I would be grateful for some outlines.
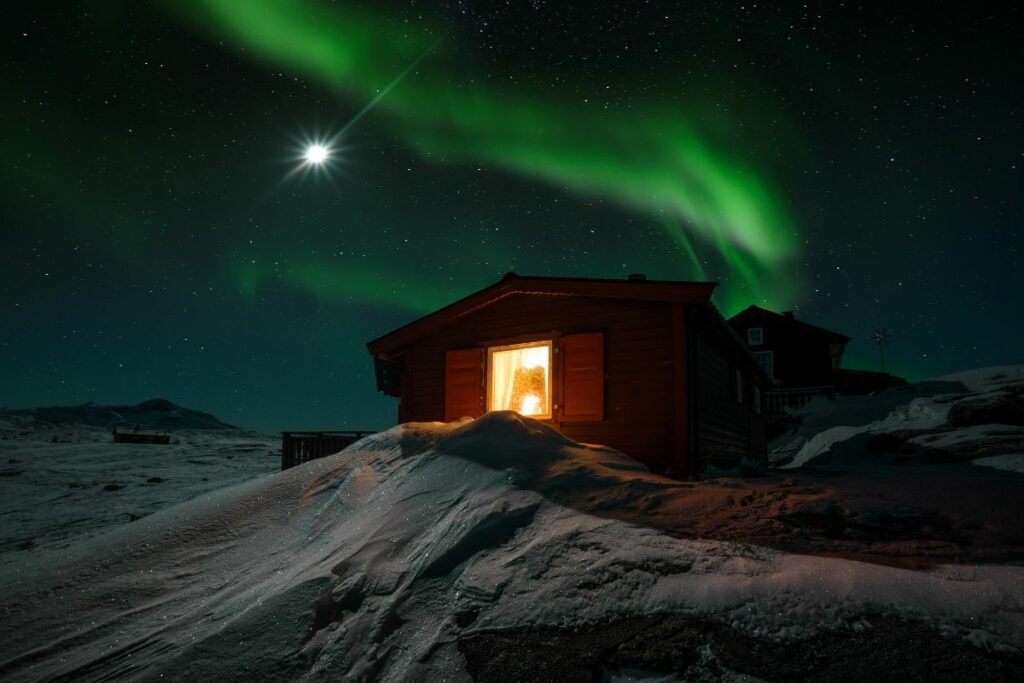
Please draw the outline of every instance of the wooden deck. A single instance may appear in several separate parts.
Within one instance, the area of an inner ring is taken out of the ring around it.
[[[285,470],[309,461],[335,454],[364,437],[376,432],[368,431],[318,431],[296,432],[282,432],[281,470]]]
[[[799,409],[818,396],[830,399],[835,399],[836,391],[834,386],[819,386],[817,387],[805,387],[789,389],[779,389],[766,392],[764,398],[764,415],[771,417],[779,417],[787,415],[786,408]]]

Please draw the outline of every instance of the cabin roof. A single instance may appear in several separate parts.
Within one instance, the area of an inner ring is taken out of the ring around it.
[[[579,278],[569,277],[521,276],[514,273],[509,273],[498,282],[369,342],[366,346],[373,356],[386,355],[399,351],[418,338],[446,326],[467,315],[512,295],[531,294],[688,303],[709,303],[711,295],[718,283],[668,280]]]
[[[755,305],[752,305],[729,319],[729,323],[735,326],[747,323],[747,318],[762,319],[767,319],[810,333],[844,343],[851,341],[851,337],[796,319],[791,314],[787,315],[768,310]]]

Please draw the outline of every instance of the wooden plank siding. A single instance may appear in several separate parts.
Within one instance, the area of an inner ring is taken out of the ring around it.
[[[672,307],[670,303],[538,294],[516,294],[505,298],[461,318],[456,323],[422,336],[405,349],[405,377],[400,413],[402,421],[433,421],[445,418],[445,355],[449,350],[471,348],[489,340],[550,333],[555,336],[600,332],[604,336],[604,420],[581,422],[559,422],[557,414],[551,423],[572,439],[608,445],[639,459],[655,470],[665,470],[675,465],[676,414]],[[558,405],[561,400],[556,383],[552,401]],[[556,353],[553,376],[557,376],[561,362]]]
[[[319,431],[317,432],[282,432],[281,469],[285,470],[312,460],[334,455],[355,442],[373,432],[367,431],[350,431],[328,432]]]
[[[764,417],[755,410],[754,388],[758,387],[762,395],[768,387],[747,353],[738,352],[736,346],[741,343],[722,321],[717,320],[713,309],[694,309],[689,310],[690,326],[690,339],[693,346],[693,366],[696,370],[692,397],[699,408],[695,416],[696,471],[700,471],[710,465],[723,469],[734,469],[745,458],[752,461],[762,461],[766,458]],[[743,394],[741,399],[737,399],[736,382],[737,370],[743,379]]]

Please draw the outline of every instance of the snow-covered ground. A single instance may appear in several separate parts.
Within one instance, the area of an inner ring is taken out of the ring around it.
[[[888,460],[929,462],[942,461],[959,461],[1024,473],[1024,366],[1007,366],[961,372],[910,385],[891,388],[873,396],[841,397],[835,401],[818,399],[794,414],[802,418],[798,430],[779,438],[772,444],[770,458],[789,468],[818,464],[830,466],[856,466],[866,460],[877,462],[882,454],[889,454]]]
[[[233,429],[173,430],[171,445],[114,444],[108,428],[77,423],[41,423],[30,416],[0,415],[0,565],[21,562],[40,550],[63,548],[86,537],[129,524],[156,511],[220,488],[276,471],[280,468],[280,441],[277,437]]]
[[[852,641],[895,621],[922,626],[949,651],[964,648],[993,659],[999,672],[1018,667],[1024,642],[1024,568],[1011,564],[937,563],[921,571],[833,556],[791,553],[773,544],[773,535],[807,506],[837,505],[832,481],[794,478],[676,482],[651,475],[634,461],[610,449],[574,443],[537,421],[510,413],[491,413],[475,421],[404,425],[364,439],[337,455],[207,494],[58,551],[31,553],[26,561],[0,568],[3,616],[0,637],[0,676],[15,681],[62,677],[197,680],[465,680],[482,665],[470,645],[488,634],[530,633],[542,627],[568,645],[526,662],[509,640],[495,652],[513,652],[535,679],[563,680],[546,668],[563,650],[606,625],[656,615],[665,625],[685,617],[700,625],[691,638],[725,630],[754,643],[778,644],[770,658],[781,661],[800,644],[829,635]],[[760,671],[721,663],[726,651],[704,640],[690,658],[636,668],[640,651],[677,635],[661,633],[639,645],[607,647],[604,680],[672,680],[685,665],[688,677],[746,680]],[[917,514],[896,501],[886,501],[891,516]],[[876,659],[902,647],[898,643],[861,660]],[[774,515],[768,528],[744,520]],[[729,540],[747,528],[746,541]],[[921,655],[908,647],[907,662]]]

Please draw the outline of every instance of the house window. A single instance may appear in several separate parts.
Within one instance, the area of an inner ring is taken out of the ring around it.
[[[829,351],[831,366],[834,371],[839,370],[844,348],[842,344],[838,343],[830,343],[829,347]]]
[[[743,389],[743,376],[740,370],[737,369],[735,372],[735,393],[736,401],[742,404],[744,400]]]
[[[551,391],[552,343],[548,341],[492,347],[488,348],[487,411],[512,410],[524,415],[546,420],[551,417]]]
[[[768,378],[774,380],[774,356],[773,351],[759,351],[751,353],[761,369]]]
[[[761,345],[763,342],[763,328],[759,327],[748,328],[747,333],[747,340],[748,346],[752,346]]]

